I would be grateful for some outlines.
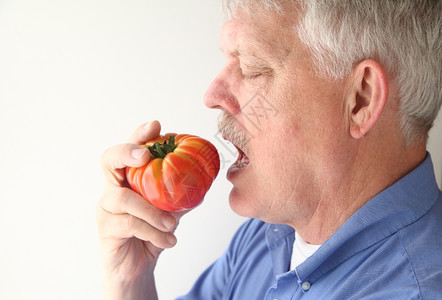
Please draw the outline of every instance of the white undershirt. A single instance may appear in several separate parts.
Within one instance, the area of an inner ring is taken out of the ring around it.
[[[303,262],[309,257],[314,254],[314,252],[322,245],[316,245],[310,244],[306,242],[299,236],[297,232],[295,232],[295,239],[292,252],[290,270],[292,270]]]

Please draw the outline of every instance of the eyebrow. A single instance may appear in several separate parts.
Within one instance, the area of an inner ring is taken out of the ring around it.
[[[275,46],[270,43],[268,43],[264,40],[258,40],[255,44],[248,47],[244,50],[238,48],[238,44],[233,51],[223,49],[221,45],[220,48],[221,52],[231,57],[237,58],[252,59],[265,64],[280,65],[284,62],[291,50],[273,47]],[[268,54],[272,52],[272,55]]]
[[[220,47],[220,51],[225,54],[229,55],[229,56],[241,59],[242,58],[247,59],[251,59],[263,62],[268,62],[269,58],[274,60],[275,59],[279,59],[275,56],[262,56],[254,54],[248,53],[247,54],[241,53],[241,51],[237,49],[238,50],[230,51],[226,51]]]
[[[227,51],[225,50],[221,47],[219,47],[219,50],[224,54],[229,54],[227,55],[235,57],[238,57],[242,56],[240,55],[240,51],[238,50],[231,51],[227,50]]]

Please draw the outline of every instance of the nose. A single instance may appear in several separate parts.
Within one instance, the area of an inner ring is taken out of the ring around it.
[[[222,77],[222,73],[211,82],[204,96],[204,104],[208,107],[214,109],[219,109],[227,112],[233,115],[238,114],[240,110],[240,106],[235,96],[232,91],[232,89],[228,82]]]

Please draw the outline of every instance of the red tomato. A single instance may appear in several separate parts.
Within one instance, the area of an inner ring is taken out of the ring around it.
[[[197,136],[185,134],[167,134],[150,141],[143,146],[149,149],[154,158],[146,165],[140,168],[126,167],[126,173],[127,181],[133,190],[140,194],[153,205],[165,211],[179,211],[193,208],[201,203],[205,195],[219,171],[220,165],[220,161],[218,152],[214,146],[208,141]]]

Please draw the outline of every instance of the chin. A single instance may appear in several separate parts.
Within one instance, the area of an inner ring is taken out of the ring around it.
[[[230,193],[229,198],[229,203],[232,210],[238,215],[243,217],[252,218],[260,218],[260,214],[259,214],[256,206],[257,202],[256,201],[256,197],[250,195],[250,193],[240,192],[238,188],[233,187]]]

